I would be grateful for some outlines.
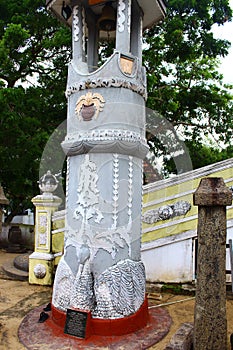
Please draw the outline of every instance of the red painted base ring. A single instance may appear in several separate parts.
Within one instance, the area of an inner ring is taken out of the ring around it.
[[[111,336],[116,335],[116,336],[128,334],[132,333],[145,327],[149,319],[148,306],[147,297],[144,302],[138,311],[134,314],[127,317],[115,319],[108,319],[90,318],[90,335]],[[52,304],[52,319],[53,323],[64,330],[66,319],[66,313],[57,309]]]

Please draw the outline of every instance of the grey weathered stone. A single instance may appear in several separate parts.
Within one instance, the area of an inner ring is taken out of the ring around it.
[[[226,187],[222,178],[203,178],[198,188],[194,195],[194,204],[198,206],[198,251],[197,274],[196,299],[195,310],[194,337],[194,350],[227,350],[227,331],[226,308],[226,284],[225,269],[226,247],[226,206],[232,204],[232,192]]]
[[[181,326],[173,336],[170,341],[170,343],[166,346],[165,350],[190,350],[192,349],[193,341],[193,324],[191,323],[183,323]]]

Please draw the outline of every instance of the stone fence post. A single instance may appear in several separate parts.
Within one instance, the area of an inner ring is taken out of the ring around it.
[[[36,208],[35,239],[35,243],[34,252],[29,257],[29,284],[48,285],[52,285],[54,272],[54,255],[52,252],[52,243],[51,224],[53,215],[58,209],[62,201],[59,197],[53,194],[57,187],[58,182],[55,176],[49,171],[39,180],[39,186],[43,194],[36,196],[31,200]]]
[[[198,205],[198,250],[197,273],[196,299],[194,329],[194,350],[227,350],[227,331],[226,308],[226,212],[226,206],[232,204],[232,191],[226,187],[222,178],[210,178],[202,178],[198,188],[194,194],[194,205]]]

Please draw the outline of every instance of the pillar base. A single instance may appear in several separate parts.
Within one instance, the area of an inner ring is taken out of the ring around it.
[[[109,319],[91,318],[89,326],[91,330],[90,335],[106,336],[118,336],[132,333],[136,331],[141,329],[146,326],[149,319],[148,304],[147,297],[144,302],[138,311],[134,314],[127,317],[115,319]],[[57,309],[52,305],[52,311],[51,315],[52,321],[55,325],[64,330],[66,319],[66,313],[61,311]]]
[[[29,257],[29,283],[31,284],[44,285],[51,285],[53,284],[54,262],[54,258],[53,254],[47,253],[33,252]]]
[[[40,315],[45,305],[32,310],[26,315],[21,324],[18,331],[19,341],[29,350],[34,350],[35,348],[39,350],[50,349],[55,349],[84,350],[106,349],[117,350],[121,349],[128,350],[135,350],[148,349],[165,337],[169,330],[172,323],[172,320],[168,312],[165,308],[155,307],[157,308],[149,308],[148,313],[149,315],[147,325],[139,330],[130,334],[115,336],[103,336],[93,335],[87,339],[80,339],[76,337],[64,334],[64,330],[53,322],[51,312],[48,312],[49,318],[43,323],[37,323]]]

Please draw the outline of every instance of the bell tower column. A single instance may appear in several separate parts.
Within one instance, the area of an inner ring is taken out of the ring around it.
[[[141,258],[141,228],[143,160],[148,151],[145,135],[145,110],[146,88],[145,69],[141,66],[142,44],[142,31],[162,19],[164,15],[157,0],[121,0],[115,1],[93,0],[73,0],[73,18],[69,17],[68,22],[73,32],[73,58],[68,69],[68,77],[66,93],[68,105],[67,122],[67,135],[61,145],[67,156],[66,207],[66,227],[64,253],[57,268],[54,282],[52,302],[52,316],[54,323],[64,326],[69,309],[74,309],[91,314],[91,323],[93,334],[107,336],[127,334],[142,328],[147,324],[148,314],[145,268]],[[115,40],[115,49],[112,54],[101,67],[94,69],[97,59],[97,48],[107,41]],[[59,16],[60,0],[47,0],[52,10]],[[70,0],[66,0],[65,9],[70,6]]]
[[[72,54],[73,52],[72,58],[72,62],[81,69],[85,68],[87,71],[86,60],[86,52],[85,31],[86,26],[85,17],[85,12],[84,7],[80,4],[76,4],[73,6],[72,13],[73,18],[72,25]]]
[[[118,2],[117,17],[116,38],[116,50],[123,53],[127,54],[130,53],[130,47],[131,25],[131,14],[132,0],[119,0]]]

